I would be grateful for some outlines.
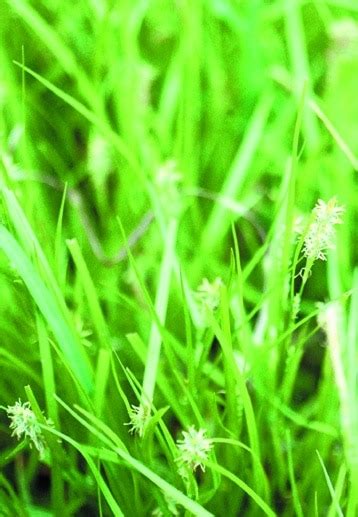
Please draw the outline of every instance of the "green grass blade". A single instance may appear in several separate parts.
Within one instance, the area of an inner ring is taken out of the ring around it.
[[[344,515],[340,506],[338,498],[331,480],[324,463],[322,458],[317,449],[316,453],[324,475],[326,482],[328,488],[336,511],[338,516],[340,517],[344,517]]]
[[[231,166],[221,190],[220,195],[223,198],[236,199],[242,187],[259,144],[273,103],[273,95],[271,90],[264,92],[259,100],[249,123],[242,142]],[[202,234],[201,241],[201,252],[205,254],[208,250],[216,248],[224,236],[231,223],[228,213],[220,204],[215,204],[211,214]]]
[[[230,480],[247,494],[251,498],[252,498],[259,507],[264,513],[266,515],[270,517],[275,517],[276,514],[265,502],[256,492],[241,479],[233,474],[229,471],[223,467],[217,464],[211,462],[207,462],[207,466],[220,474]]]
[[[39,276],[31,262],[15,239],[4,226],[0,226],[0,247],[17,270],[28,289],[30,294],[34,300],[49,326],[55,337],[68,367],[81,387],[87,393],[91,392],[93,386],[93,382],[89,363],[77,339],[64,319],[60,310],[55,300]]]

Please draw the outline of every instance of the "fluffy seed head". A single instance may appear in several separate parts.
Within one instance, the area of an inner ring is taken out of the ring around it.
[[[180,454],[177,460],[182,466],[185,465],[194,471],[199,467],[205,472],[205,463],[208,457],[208,455],[213,446],[212,440],[205,437],[206,431],[205,429],[199,429],[198,431],[192,426],[186,431],[182,431],[183,439],[177,441],[177,447],[179,450]]]
[[[32,443],[40,453],[40,457],[43,457],[46,449],[46,442],[42,432],[42,430],[35,414],[32,410],[29,402],[22,403],[20,398],[13,406],[8,406],[6,409],[7,414],[11,422],[9,427],[13,430],[12,435],[16,437],[19,441],[22,437],[30,439],[30,447]],[[46,419],[46,423],[51,426],[53,426],[51,419]]]
[[[223,283],[220,277],[217,277],[211,284],[207,278],[203,278],[203,279],[197,290],[196,296],[198,300],[203,306],[212,310],[213,311],[219,307],[220,301],[220,290]]]
[[[319,259],[326,260],[326,256],[325,252],[329,249],[334,248],[334,244],[335,230],[334,226],[342,223],[341,217],[344,212],[344,207],[338,206],[335,197],[326,203],[319,199],[313,211],[314,217],[307,231],[304,241],[304,246],[303,250],[306,257],[315,260]]]
[[[130,425],[129,432],[133,434],[138,434],[141,438],[144,433],[144,428],[148,417],[150,412],[150,407],[142,404],[138,406],[132,405],[130,412],[130,422],[123,425]]]

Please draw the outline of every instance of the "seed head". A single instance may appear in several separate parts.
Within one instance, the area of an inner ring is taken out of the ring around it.
[[[196,296],[198,300],[202,305],[202,306],[210,309],[213,311],[219,307],[220,301],[220,290],[223,283],[220,277],[217,277],[211,284],[207,278],[203,278],[203,279],[197,290]]]
[[[41,458],[44,457],[46,446],[46,442],[42,432],[42,430],[35,414],[32,410],[29,402],[22,403],[20,398],[13,406],[8,406],[6,409],[7,414],[11,421],[9,428],[13,430],[12,435],[17,437],[18,441],[21,437],[29,438],[31,447],[32,443],[39,452]],[[53,423],[50,419],[46,419],[47,425],[53,426]]]
[[[338,206],[335,197],[326,203],[320,199],[313,210],[314,218],[307,231],[304,241],[304,246],[303,250],[306,257],[315,260],[319,259],[324,260],[327,258],[325,252],[329,249],[334,248],[335,229],[334,226],[342,223],[341,217],[344,212],[344,207]]]
[[[148,418],[150,411],[150,407],[142,404],[138,406],[132,405],[129,416],[130,416],[130,422],[123,424],[131,426],[129,430],[130,433],[135,434],[135,433],[142,437],[144,433],[144,428]]]
[[[212,440],[205,437],[206,431],[205,429],[199,429],[198,431],[192,426],[186,431],[182,432],[184,438],[177,441],[177,447],[181,453],[177,459],[177,460],[181,466],[185,465],[194,471],[199,467],[205,472],[205,462],[207,461],[208,455],[213,446]]]

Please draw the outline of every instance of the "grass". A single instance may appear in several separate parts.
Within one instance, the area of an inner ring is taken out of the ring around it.
[[[357,254],[356,250],[358,143],[358,10],[354,0],[297,1],[169,0],[78,1],[2,0],[0,7],[0,172],[1,176],[0,237],[0,406],[0,514],[6,516],[143,515],[356,516],[358,511]]]

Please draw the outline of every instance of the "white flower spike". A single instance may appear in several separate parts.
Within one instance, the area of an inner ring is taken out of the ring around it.
[[[150,413],[150,407],[142,404],[138,406],[132,405],[129,416],[130,416],[130,422],[123,424],[131,426],[129,432],[133,434],[138,434],[139,437],[143,437],[144,432],[144,428],[147,420]]]
[[[197,431],[192,425],[187,432],[183,431],[182,433],[184,438],[177,441],[177,447],[180,451],[180,455],[177,459],[181,466],[185,465],[194,471],[199,467],[205,472],[205,463],[208,459],[208,455],[213,446],[212,440],[205,437],[206,431],[205,429],[200,429]]]
[[[6,409],[7,414],[11,421],[10,427],[13,431],[11,436],[15,436],[18,440],[22,437],[30,439],[30,447],[32,443],[38,451],[42,459],[44,457],[46,446],[46,442],[42,432],[42,430],[35,414],[32,410],[29,402],[22,403],[20,398],[13,406],[8,406]],[[47,425],[53,426],[51,419],[46,419]]]
[[[324,260],[327,258],[325,252],[329,249],[334,248],[334,244],[335,230],[334,226],[342,223],[341,217],[345,210],[345,208],[337,205],[336,198],[334,197],[326,203],[319,199],[313,211],[315,217],[309,226],[304,241],[304,245],[303,252],[306,257],[315,260],[319,259]]]
[[[208,279],[204,277],[196,292],[196,297],[203,307],[208,308],[213,311],[217,309],[220,304],[220,291],[223,284],[221,277],[216,277],[214,281],[210,283]]]

